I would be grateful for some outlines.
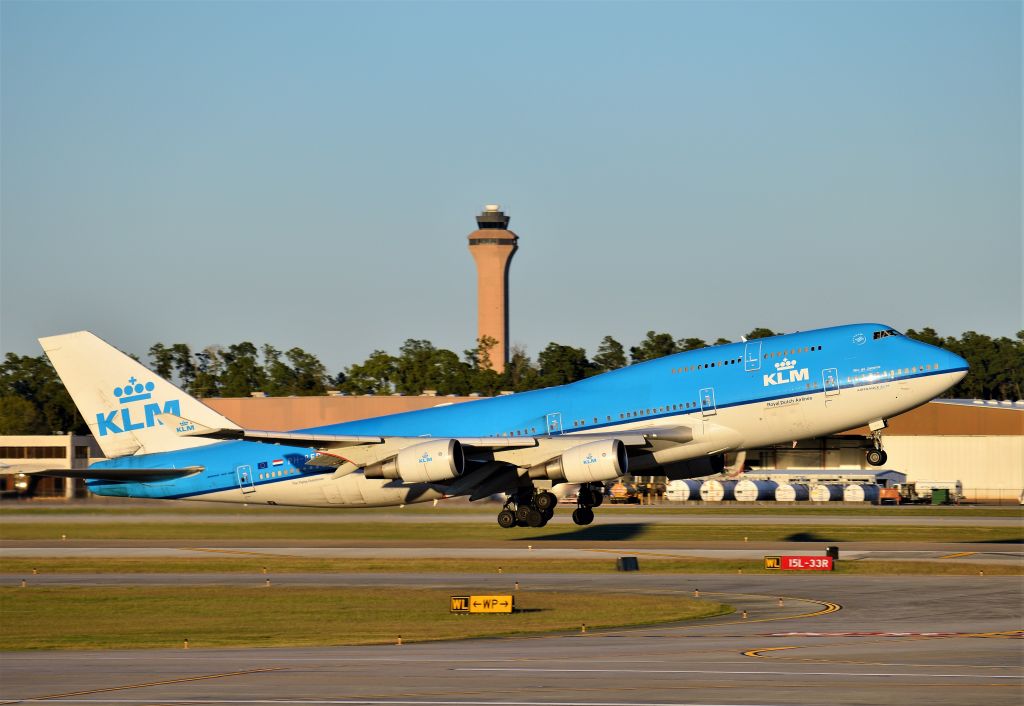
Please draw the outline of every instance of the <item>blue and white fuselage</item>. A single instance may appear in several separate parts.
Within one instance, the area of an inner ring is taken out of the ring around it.
[[[684,435],[629,448],[629,472],[658,475],[664,467],[727,452],[840,432],[868,424],[878,429],[888,419],[936,398],[963,378],[969,366],[956,354],[905,337],[881,324],[855,324],[699,349],[645,362],[559,387],[302,430],[299,434],[435,438],[487,437],[511,443],[533,438],[564,448],[575,441],[648,430],[686,430]],[[134,434],[136,452],[92,465],[98,476],[114,469],[202,469],[190,475],[162,480],[89,480],[89,489],[100,495],[331,507],[385,506],[437,499],[459,488],[445,483],[408,483],[399,478],[368,478],[362,468],[344,474],[311,463],[324,449],[246,441],[195,440],[185,448],[173,448],[172,432],[155,421],[150,429],[133,431],[141,418],[111,407],[82,401],[47,345],[61,336],[43,342],[86,418],[113,444],[124,427]],[[498,462],[520,469],[536,465],[540,452],[514,448],[489,450],[477,462]],[[516,483],[530,482],[522,469]],[[178,391],[188,405],[200,404]],[[181,417],[195,417],[181,405]],[[156,405],[162,389],[158,378]],[[455,494],[471,494],[470,486]]]

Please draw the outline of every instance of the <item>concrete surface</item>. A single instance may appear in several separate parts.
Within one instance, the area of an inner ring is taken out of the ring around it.
[[[2,653],[0,695],[6,703],[221,704],[422,704],[639,706],[649,704],[987,704],[1019,704],[1024,697],[1020,633],[1024,588],[1019,577],[877,577],[810,574],[767,576],[652,575],[626,574],[591,575],[304,574],[275,576],[275,585],[411,586],[505,590],[516,577],[524,596],[533,590],[612,591],[691,595],[693,590],[749,611],[748,620],[732,615],[697,623],[571,634],[396,646],[283,649],[207,649],[139,651]],[[232,582],[239,576],[189,577],[185,584],[201,578]],[[65,581],[65,577],[33,577],[39,580]],[[106,576],[124,583],[130,577]]]

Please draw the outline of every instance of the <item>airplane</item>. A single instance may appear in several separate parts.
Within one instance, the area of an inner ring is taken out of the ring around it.
[[[886,463],[881,436],[890,418],[926,403],[959,382],[968,372],[968,362],[951,352],[906,337],[887,325],[866,322],[702,348],[647,361],[561,386],[308,429],[284,432],[243,429],[88,331],[41,338],[41,344],[107,458],[84,469],[47,469],[33,473],[85,479],[90,492],[106,496],[335,508],[395,506],[463,496],[473,501],[504,493],[507,499],[497,517],[500,527],[542,527],[552,518],[558,500],[550,489],[561,483],[580,484],[574,523],[589,525],[604,495],[604,484],[628,473],[666,476],[669,480],[713,475],[723,470],[725,453],[836,433],[867,425],[873,438],[865,460],[875,467]]]

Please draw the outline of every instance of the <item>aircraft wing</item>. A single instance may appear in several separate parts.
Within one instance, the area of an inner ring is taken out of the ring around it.
[[[99,468],[77,469],[54,469],[31,467],[5,466],[0,469],[0,475],[20,475],[62,478],[117,481],[128,482],[153,482],[174,479],[196,474],[204,470],[204,466],[192,466],[174,469],[168,468]]]
[[[386,458],[405,447],[433,440],[440,437],[418,436],[414,437],[398,436],[339,435],[236,429],[214,429],[175,415],[166,413],[157,415],[158,419],[180,436],[191,436],[229,440],[243,440],[315,448],[327,455],[337,457],[360,465]],[[612,433],[596,433],[543,436],[503,437],[453,437],[463,445],[472,449],[500,452],[507,450],[534,450],[541,455],[566,449],[584,443],[606,439],[617,439],[627,446],[644,446],[655,440],[684,443],[693,439],[692,431],[685,427],[651,428]],[[328,459],[321,459],[325,465],[336,465]],[[533,457],[537,453],[522,453],[516,455]]]

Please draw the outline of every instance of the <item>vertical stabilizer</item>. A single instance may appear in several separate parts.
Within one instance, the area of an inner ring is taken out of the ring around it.
[[[221,429],[239,429],[235,424],[93,334],[83,331],[39,339],[42,347],[106,456],[111,457],[176,450],[217,443],[208,439],[178,437],[161,423],[156,416],[166,413],[184,417],[209,427]]]

